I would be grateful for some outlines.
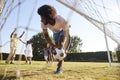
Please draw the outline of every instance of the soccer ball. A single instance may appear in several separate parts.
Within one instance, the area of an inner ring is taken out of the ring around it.
[[[55,49],[56,53],[53,57],[56,59],[61,60],[63,60],[66,56],[64,49],[59,49],[57,48]]]

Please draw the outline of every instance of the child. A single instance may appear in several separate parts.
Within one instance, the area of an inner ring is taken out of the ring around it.
[[[53,56],[51,50],[52,50],[49,43],[47,43],[47,47],[45,48],[44,48],[43,52],[44,50],[43,54],[44,52],[44,58],[46,61],[46,63],[52,63],[53,61]]]
[[[62,17],[59,15],[57,15],[56,10],[55,8],[49,5],[44,5],[39,8],[38,9],[38,14],[40,15],[41,19],[41,26],[46,40],[50,45],[56,48],[60,48],[59,49],[63,48],[63,45],[62,45],[64,41],[66,33],[67,32],[69,32],[69,25],[68,25],[66,20]],[[62,61],[64,60],[59,60],[58,63],[57,68],[55,73],[58,74],[62,73]],[[48,27],[51,31],[52,29],[53,35],[53,37],[55,41],[55,44],[53,44],[49,36],[48,31]]]
[[[33,51],[32,44],[30,41],[24,42],[20,39],[25,45],[26,43],[25,56],[26,62],[25,62],[27,65],[28,61],[30,65],[32,60],[33,55]]]

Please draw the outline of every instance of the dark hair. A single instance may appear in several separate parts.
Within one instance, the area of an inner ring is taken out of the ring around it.
[[[28,41],[27,40],[27,44],[30,44],[32,42]]]
[[[37,12],[38,14],[46,19],[53,19],[55,17],[56,13],[56,9],[53,7],[49,5],[44,5],[40,7],[39,7]]]

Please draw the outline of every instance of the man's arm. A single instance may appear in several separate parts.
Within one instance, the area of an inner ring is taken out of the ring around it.
[[[47,29],[43,29],[43,33],[46,40],[50,45],[54,46],[54,45],[51,40],[48,33]]]

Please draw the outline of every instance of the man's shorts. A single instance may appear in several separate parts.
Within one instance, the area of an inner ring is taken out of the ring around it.
[[[53,33],[53,37],[56,43],[59,41],[60,36],[65,35],[65,32],[63,30],[57,33]]]

